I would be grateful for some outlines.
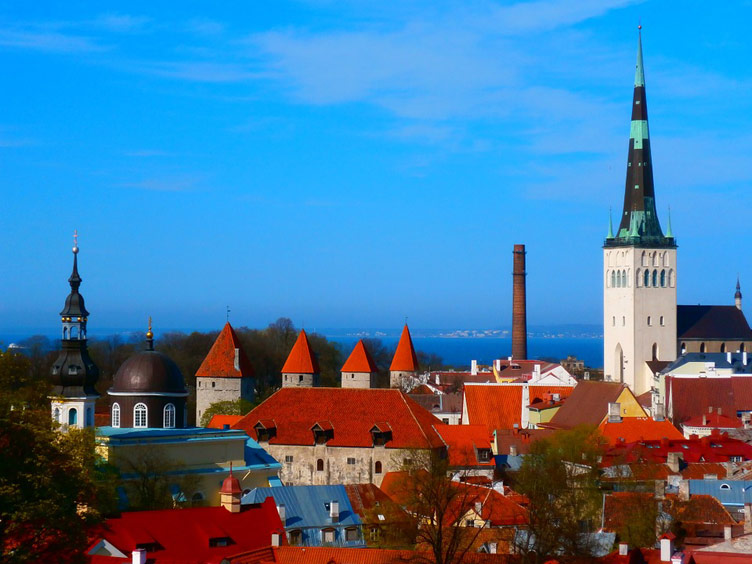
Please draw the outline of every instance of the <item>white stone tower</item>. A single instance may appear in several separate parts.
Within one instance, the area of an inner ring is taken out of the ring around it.
[[[611,224],[603,247],[604,325],[604,375],[606,380],[624,382],[638,395],[652,389],[652,370],[647,363],[654,360],[669,361],[676,359],[677,265],[676,242],[671,232],[670,217],[666,235],[662,231],[656,211],[645,89],[641,41],[639,37],[624,204],[618,231],[615,236]]]

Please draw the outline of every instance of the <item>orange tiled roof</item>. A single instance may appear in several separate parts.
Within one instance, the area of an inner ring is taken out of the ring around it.
[[[215,341],[196,373],[196,377],[230,377],[234,378],[253,377],[254,373],[252,366],[246,355],[236,334],[228,321]],[[238,362],[236,369],[235,363],[237,350]]]
[[[516,424],[521,426],[522,404],[522,394],[523,384],[480,384],[476,385],[464,385],[464,398],[466,403],[468,420],[470,424],[476,424],[485,425],[490,433],[497,429],[511,429]],[[543,398],[546,393],[554,394],[558,393],[563,398],[568,397],[575,387],[555,386],[529,385],[529,399],[531,404],[536,398]]]
[[[294,445],[313,445],[314,439],[312,428],[317,422],[329,421],[333,430],[333,435],[326,443],[330,446],[373,447],[371,430],[376,425],[391,432],[391,439],[386,442],[386,448],[439,448],[445,445],[436,430],[443,423],[399,390],[394,389],[316,388],[282,388],[256,407],[232,427],[242,429],[254,439],[258,439],[255,427],[259,421],[264,421],[265,427],[273,426],[275,430],[269,444]]]
[[[223,429],[225,424],[231,426],[241,419],[242,419],[242,415],[232,415],[216,414],[212,416],[206,428]]]
[[[418,370],[418,363],[416,354],[413,345],[407,324],[405,324],[401,337],[396,350],[390,367],[390,371],[395,371],[414,372]]]
[[[292,348],[284,365],[281,371],[284,374],[319,374],[319,368],[317,360],[311,349],[305,330],[301,330],[295,343]]]
[[[667,420],[660,421],[656,421],[651,418],[623,418],[621,422],[615,423],[610,423],[607,418],[599,425],[599,429],[602,434],[608,441],[610,445],[614,445],[622,443],[629,443],[644,440],[676,439],[680,440],[684,438],[682,433]]]
[[[274,558],[273,563],[284,564],[393,564],[397,562],[409,562],[413,561],[430,562],[433,557],[432,553],[408,550],[398,550],[374,548],[311,547],[296,547],[284,546],[279,548],[274,548]],[[520,558],[512,555],[473,553],[466,553],[463,557],[463,562],[467,564],[503,564],[519,562]],[[231,564],[247,563],[242,559],[228,558]]]
[[[352,352],[346,361],[341,370],[343,372],[366,373],[377,372],[378,370],[370,354],[361,339],[356,344]]]
[[[436,428],[448,447],[449,461],[450,466],[454,467],[477,466],[494,466],[492,458],[484,462],[479,461],[477,457],[477,449],[491,449],[491,437],[487,428],[483,425],[446,425]]]

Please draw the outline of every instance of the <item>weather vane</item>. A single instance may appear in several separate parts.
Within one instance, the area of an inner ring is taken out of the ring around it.
[[[230,306],[229,308],[229,304],[227,307],[226,305],[226,321],[229,322],[229,315],[231,311]]]

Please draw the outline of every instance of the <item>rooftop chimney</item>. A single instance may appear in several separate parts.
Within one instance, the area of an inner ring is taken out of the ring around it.
[[[330,517],[332,522],[334,523],[339,521],[339,505],[337,500],[332,500],[330,503]]]
[[[608,423],[620,423],[622,420],[620,403],[618,402],[608,403]]]
[[[281,521],[283,526],[286,526],[286,508],[284,504],[279,504],[277,507],[278,512],[280,520]]]
[[[280,542],[280,533],[278,532],[273,532],[271,535],[271,546],[274,547],[279,547],[281,543]]]
[[[471,360],[471,374],[473,375],[477,375],[478,371],[477,364],[477,360]]]
[[[512,336],[512,356],[517,359],[523,360],[528,358],[527,349],[526,297],[525,266],[525,245],[514,245],[513,256],[513,313]]]
[[[144,548],[140,548],[132,551],[132,564],[146,564],[147,556],[147,552]]]
[[[674,551],[673,540],[666,535],[664,535],[660,540],[660,558],[661,562],[671,562],[671,557]]]
[[[623,542],[619,543],[619,555],[622,556],[626,556],[628,553],[629,548],[627,543]]]

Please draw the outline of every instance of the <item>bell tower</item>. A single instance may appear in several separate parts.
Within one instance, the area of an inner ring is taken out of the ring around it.
[[[82,280],[77,270],[77,256],[79,251],[76,231],[74,235],[73,258],[73,270],[69,280],[71,290],[60,313],[62,328],[61,350],[57,359],[51,369],[51,379],[53,386],[51,401],[52,418],[66,427],[75,427],[79,428],[94,427],[94,412],[95,402],[99,395],[94,388],[99,375],[98,368],[90,358],[87,347],[87,323],[89,314],[85,307],[83,296],[78,291]]]
[[[671,230],[670,217],[665,235],[662,230],[656,210],[645,88],[641,38],[641,33],[638,37],[638,45],[624,202],[618,229],[615,235],[611,223],[603,248],[604,332],[604,376],[606,380],[626,383],[636,395],[652,389],[652,371],[648,363],[655,360],[668,361],[676,359],[677,265],[677,245]]]

